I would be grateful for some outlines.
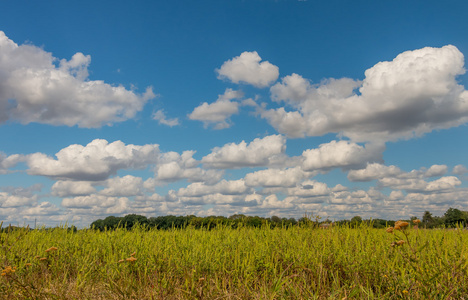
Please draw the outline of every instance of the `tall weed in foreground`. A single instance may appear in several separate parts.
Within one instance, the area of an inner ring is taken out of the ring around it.
[[[413,220],[414,229],[410,229],[410,223],[402,221],[396,222],[394,227],[390,227],[385,230],[394,236],[390,245],[393,249],[394,254],[404,259],[390,275],[395,285],[400,280],[408,287],[400,292],[405,296],[411,294],[424,299],[465,299],[468,294],[467,280],[468,254],[467,232],[463,228],[430,230],[418,230],[419,220]]]
[[[406,227],[387,229],[373,229],[365,225],[320,229],[308,225],[271,229],[267,225],[260,228],[241,227],[234,229],[220,226],[212,230],[188,228],[160,231],[137,227],[130,231],[121,228],[111,231],[80,230],[75,232],[62,228],[33,230],[23,229],[0,234],[0,260],[2,271],[0,281],[0,298],[9,299],[380,299],[464,299],[468,293],[467,273],[468,261],[468,232],[461,230],[419,230]]]

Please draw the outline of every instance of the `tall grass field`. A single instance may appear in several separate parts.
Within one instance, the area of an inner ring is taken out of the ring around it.
[[[288,228],[254,228],[242,227],[234,229],[222,226],[209,230],[189,228],[164,231],[137,227],[130,231],[123,229],[109,231],[79,230],[75,232],[64,228],[30,230],[22,229],[0,233],[1,258],[0,299],[7,299],[468,299],[468,232],[464,230],[429,230],[412,228],[407,223],[391,229],[374,229],[364,225],[356,228],[338,226],[324,229],[302,226],[292,226]]]

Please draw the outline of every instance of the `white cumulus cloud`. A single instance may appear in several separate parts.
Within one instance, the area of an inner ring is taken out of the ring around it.
[[[0,124],[9,120],[27,124],[33,122],[55,125],[77,126],[82,127],[93,128],[111,124],[132,118],[140,111],[148,100],[156,97],[149,86],[144,94],[138,94],[121,86],[114,86],[99,80],[88,80],[88,67],[91,61],[91,57],[78,52],[69,60],[59,60],[40,48],[32,45],[18,45],[7,37],[4,32],[0,31]],[[54,64],[59,61],[59,65]]]
[[[229,128],[231,125],[230,117],[234,114],[238,114],[241,103],[237,101],[231,101],[234,99],[238,99],[243,97],[243,93],[239,91],[235,91],[231,89],[227,89],[223,95],[219,95],[217,100],[210,104],[206,102],[195,108],[192,113],[187,116],[192,120],[203,121],[205,128],[212,125],[214,129],[222,129]]]
[[[432,165],[424,174],[425,177],[431,177],[442,176],[446,174],[448,170],[448,167],[445,165]]]
[[[8,169],[15,167],[18,163],[26,161],[26,157],[24,155],[16,154],[10,155],[8,156],[3,153],[0,152],[0,174],[6,174],[10,172],[10,170]]]
[[[272,100],[280,103],[284,102],[290,109],[282,107],[274,109],[262,109],[260,113],[278,131],[291,137],[320,136],[329,133],[338,133],[348,137],[357,142],[374,141],[385,141],[409,138],[436,130],[460,125],[468,121],[468,93],[457,81],[457,76],[465,73],[463,55],[455,46],[449,45],[441,48],[428,47],[402,53],[392,61],[380,62],[365,72],[365,77],[362,82],[346,78],[326,80],[315,86],[299,75],[293,74],[285,77],[270,89]]]
[[[158,124],[168,125],[166,126],[173,127],[179,125],[180,125],[178,118],[176,118],[168,119],[165,114],[164,110],[158,110],[153,114],[152,118],[160,123]]]
[[[464,166],[460,164],[458,165],[457,165],[453,168],[452,172],[455,174],[460,175],[464,175],[462,174],[468,173],[468,169]]]
[[[12,195],[8,193],[4,192],[0,192],[0,207],[2,208],[21,207],[26,206],[30,206],[35,203],[36,203],[38,198],[37,195],[21,196],[23,195]]]
[[[155,184],[171,182],[183,179],[186,179],[190,182],[204,182],[209,184],[213,184],[219,181],[223,175],[223,171],[213,170],[205,170],[198,167],[200,161],[195,160],[193,157],[196,151],[185,151],[181,154],[174,152],[163,153],[160,158],[159,162],[155,168]]]
[[[284,169],[270,169],[262,170],[251,173],[246,174],[245,179],[246,185],[254,187],[269,187],[267,188],[276,187],[293,187],[309,176],[309,173],[305,172],[299,167]]]
[[[428,169],[422,168],[419,170],[413,170],[409,172],[405,172],[395,166],[386,166],[381,164],[373,163],[367,165],[364,169],[348,171],[348,179],[351,181],[365,181],[378,180],[378,184],[384,187],[388,187],[394,190],[404,190],[408,192],[415,193],[440,192],[446,190],[452,190],[462,182],[455,176],[446,176],[429,182],[425,180],[427,177],[441,176],[445,174],[447,170],[447,166],[443,165],[433,165]]]
[[[313,198],[323,196],[327,196],[330,194],[330,190],[327,185],[327,184],[320,182],[318,182],[313,180],[309,180],[304,182],[299,186],[289,189],[288,194],[288,195],[293,196],[295,196],[301,198]],[[322,202],[322,200],[318,200],[318,202]]]
[[[364,147],[348,141],[331,141],[330,143],[322,144],[316,149],[305,150],[302,155],[304,160],[303,161],[302,168],[306,171],[311,171],[319,169],[330,169],[334,168],[353,169],[359,169],[364,167],[369,162],[382,161],[382,153],[384,149],[384,145],[378,145],[368,144]]]
[[[129,197],[134,196],[141,195],[143,191],[143,179],[140,177],[130,176],[132,175],[128,175],[121,177],[115,177],[107,179],[105,183],[106,188],[99,192],[100,195],[122,197]]]
[[[249,191],[249,187],[245,186],[245,181],[241,179],[242,180],[229,181],[223,180],[218,183],[214,185],[207,185],[199,182],[190,184],[186,188],[182,188],[178,191],[178,195],[182,197],[198,197],[213,194],[232,195],[236,195],[243,194]]]
[[[95,192],[97,190],[93,186],[91,182],[85,181],[66,181],[60,180],[55,182],[51,188],[52,195],[62,197],[66,197],[82,195],[87,195]]]
[[[273,160],[284,153],[286,146],[286,137],[279,135],[271,135],[261,139],[257,138],[248,144],[244,141],[238,144],[234,143],[227,144],[222,147],[215,147],[210,154],[202,158],[202,163],[206,164],[208,167],[221,169],[226,168],[234,168],[247,167],[266,166]]]
[[[425,191],[432,191],[453,190],[454,188],[455,187],[461,185],[461,182],[457,177],[453,176],[446,176],[428,183],[425,189]]]
[[[369,163],[365,168],[357,170],[353,170],[349,171],[348,176],[349,181],[369,181],[383,178],[388,177],[395,177],[403,173],[398,167],[394,166],[386,166],[382,164],[378,163]]]
[[[233,58],[223,63],[223,64],[220,68],[216,70],[219,79],[228,79],[234,83],[246,83],[261,88],[269,86],[272,83],[277,80],[279,73],[279,68],[267,61],[260,62],[261,58],[256,51],[251,52],[244,52],[239,56]]]
[[[154,144],[141,146],[131,144],[127,145],[120,141],[116,141],[111,143],[102,139],[96,139],[85,146],[79,145],[71,145],[61,150],[55,155],[56,159],[41,153],[35,153],[28,156],[27,163],[29,167],[28,173],[32,175],[41,175],[55,178],[88,181],[92,181],[103,180],[114,174],[120,169],[142,169],[146,168],[148,164],[153,164],[157,162],[159,155],[159,146]]]

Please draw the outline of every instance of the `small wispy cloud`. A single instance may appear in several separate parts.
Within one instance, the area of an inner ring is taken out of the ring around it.
[[[166,125],[172,127],[180,125],[178,118],[167,119],[164,110],[159,110],[153,114],[153,120],[156,120],[160,124]]]

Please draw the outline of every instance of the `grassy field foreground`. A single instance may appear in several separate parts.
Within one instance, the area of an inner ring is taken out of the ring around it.
[[[191,228],[165,231],[135,229],[131,231],[120,229],[104,232],[89,230],[70,231],[66,229],[40,230],[20,230],[0,234],[1,256],[0,298],[5,299],[468,299],[468,232],[464,230],[439,230],[407,229],[388,232],[384,229],[337,227],[326,229],[296,227],[282,229],[258,228],[217,228],[213,230],[199,230]]]

